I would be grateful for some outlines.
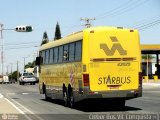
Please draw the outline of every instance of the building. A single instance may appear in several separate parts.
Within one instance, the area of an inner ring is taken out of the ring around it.
[[[158,76],[159,79],[160,77],[160,64],[159,66],[160,58],[159,60],[160,56],[159,57],[160,53],[160,44],[143,44],[141,45],[142,59],[143,57],[142,62],[142,71],[144,76],[149,76],[149,78],[153,78],[154,75]]]

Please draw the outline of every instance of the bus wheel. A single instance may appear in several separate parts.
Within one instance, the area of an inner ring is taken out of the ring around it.
[[[49,101],[50,99],[51,98],[47,96],[47,92],[46,87],[43,83],[43,92],[45,95],[45,100]]]
[[[63,96],[64,106],[68,106],[68,102],[67,91],[65,90],[63,90]]]
[[[69,107],[73,108],[75,104],[74,99],[73,91],[71,87],[69,90],[68,99],[69,103]]]
[[[46,91],[45,94],[45,100],[48,101],[50,100],[50,97],[48,97]]]

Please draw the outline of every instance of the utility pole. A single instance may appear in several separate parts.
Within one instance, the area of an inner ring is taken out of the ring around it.
[[[92,26],[90,22],[91,20],[95,20],[95,18],[81,18],[80,20],[82,21],[83,20],[87,23],[84,25],[88,28],[90,28]]]
[[[7,76],[9,72],[8,69],[9,65],[6,66],[7,70],[6,74]]]
[[[9,63],[11,64],[11,82],[12,80],[12,67],[13,63]]]
[[[1,50],[2,48],[1,57],[2,61],[1,59],[2,67],[2,81],[3,83],[4,69],[4,53],[3,46],[4,48],[3,43],[3,30],[14,30],[18,32],[32,32],[33,30],[32,26],[28,25],[17,26],[15,29],[4,29],[4,24],[0,23],[0,38],[2,43],[1,47],[2,46]]]
[[[1,56],[2,68],[2,83],[3,81],[3,73],[4,75],[3,70],[3,26],[5,25],[1,24],[0,25],[1,37],[2,47]]]
[[[24,71],[22,72],[25,72],[25,59],[28,57],[23,57],[24,59]]]
[[[36,64],[35,65],[36,58],[36,53],[33,53],[34,61],[33,59],[34,65],[35,68]]]
[[[18,65],[19,61],[17,61],[17,82],[19,78],[19,63]]]

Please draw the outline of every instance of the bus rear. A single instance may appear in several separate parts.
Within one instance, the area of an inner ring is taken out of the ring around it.
[[[94,97],[94,95],[99,98],[123,98],[123,100],[134,98],[142,96],[142,86],[141,63],[140,44],[139,39],[139,35],[137,30],[124,29],[122,28],[99,27],[95,28],[91,28],[84,31],[83,52],[83,56],[82,60],[83,66],[83,83],[86,94],[88,94]]]

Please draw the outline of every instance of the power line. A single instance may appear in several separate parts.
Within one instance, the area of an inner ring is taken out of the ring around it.
[[[115,8],[111,9],[111,10],[96,16],[96,19],[101,19],[110,14],[115,12],[120,11],[121,8],[131,3],[133,1],[130,0],[126,2],[127,3],[122,4]]]
[[[106,17],[110,17],[111,15],[111,19],[112,18],[116,16],[124,13],[129,11],[133,10],[138,7],[145,4],[145,3],[149,1],[149,0],[142,1],[138,0],[136,1],[130,1],[121,5],[118,7],[107,12],[100,16],[101,15],[97,16],[96,15],[96,19],[102,19]]]
[[[137,28],[138,27],[149,23],[157,20],[160,19],[160,16],[155,16],[151,18],[147,18],[142,20],[138,22],[135,22],[132,26],[133,28]]]
[[[3,50],[8,50],[17,49],[21,49],[28,48],[39,47],[39,45],[36,45],[32,46],[28,46],[16,47],[10,48],[6,48]]]
[[[148,29],[146,28],[150,28],[159,24],[160,24],[160,20],[155,20],[157,21],[154,21],[150,23],[137,27],[136,29],[143,30]]]
[[[134,28],[142,31],[143,30],[153,27],[159,24],[160,24],[160,16],[156,17],[155,17],[149,20],[148,19],[143,21],[140,23],[132,27]]]
[[[67,28],[68,29],[63,32],[63,36],[65,36],[69,34],[72,29],[72,32],[75,28],[77,32],[77,29],[81,29],[79,28],[83,26],[81,25],[73,25],[75,26],[71,26]]]
[[[36,43],[38,44],[39,43],[40,45],[40,41],[31,41],[33,42],[29,42],[17,43],[5,43],[5,46],[9,46],[16,45],[14,46],[20,45],[24,45]]]

